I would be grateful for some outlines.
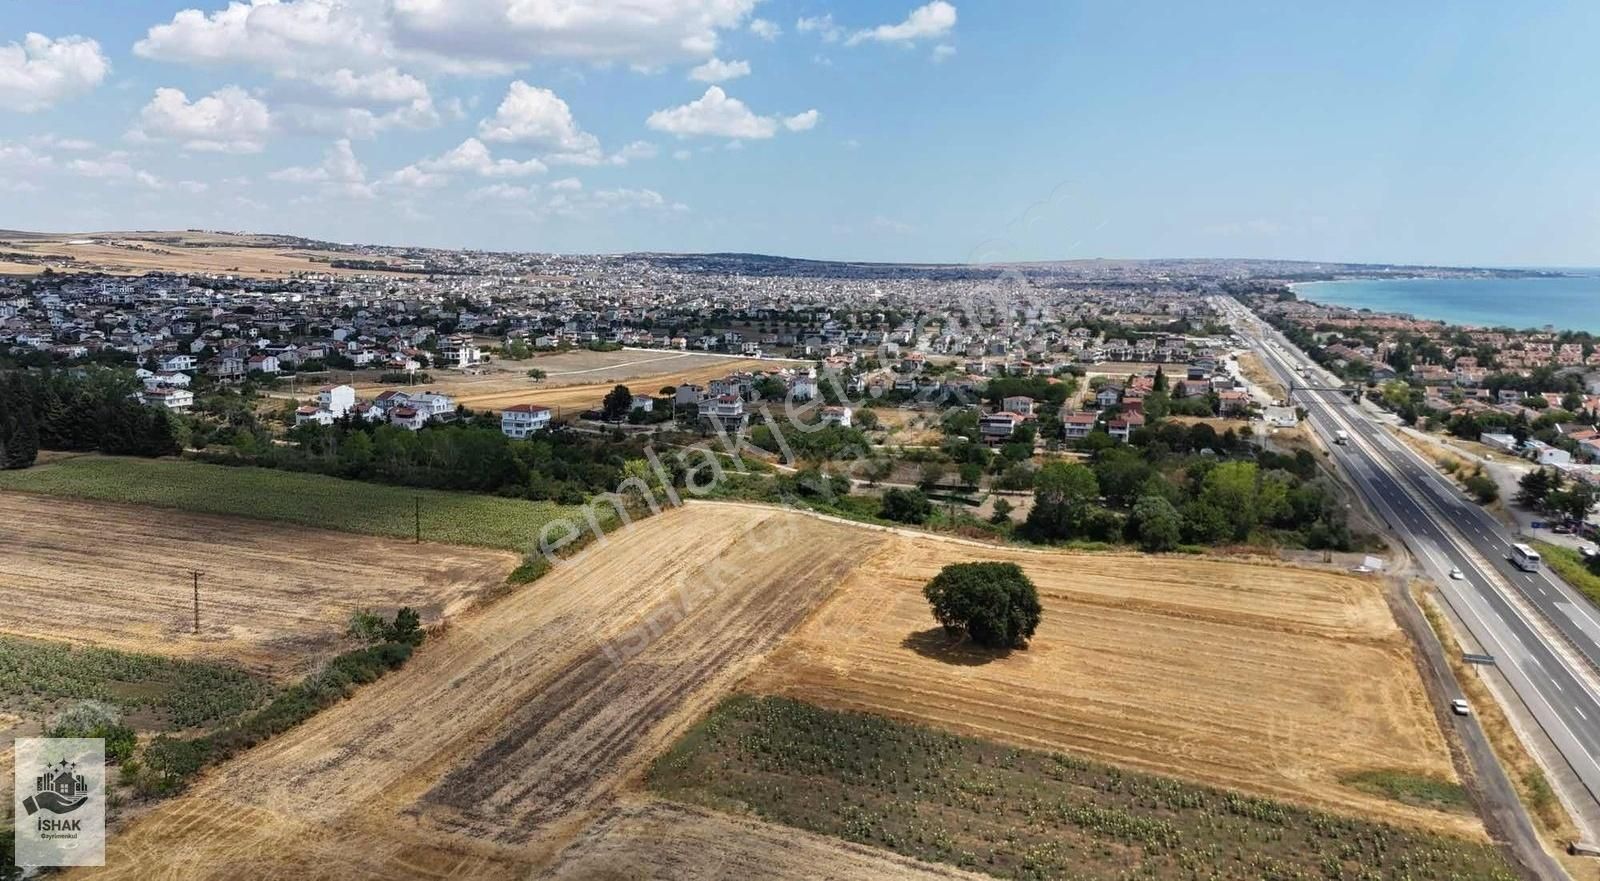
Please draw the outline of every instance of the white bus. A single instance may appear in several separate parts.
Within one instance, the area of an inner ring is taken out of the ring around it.
[[[1540,568],[1541,558],[1538,552],[1525,543],[1512,544],[1511,553],[1508,558],[1514,565],[1525,571],[1536,571]]]

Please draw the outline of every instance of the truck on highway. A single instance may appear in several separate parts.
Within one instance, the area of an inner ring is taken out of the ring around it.
[[[1341,445],[1347,445],[1349,440],[1349,436],[1347,431],[1341,429],[1335,431],[1334,443]]]
[[[1530,572],[1539,570],[1541,563],[1541,557],[1539,553],[1527,544],[1519,543],[1511,545],[1511,551],[1507,559],[1520,569]]]

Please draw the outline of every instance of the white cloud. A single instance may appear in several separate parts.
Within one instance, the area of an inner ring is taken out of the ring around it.
[[[152,27],[133,50],[142,57],[195,64],[253,64],[277,72],[296,69],[376,68],[391,64],[424,64],[441,71],[478,74],[503,74],[526,68],[537,60],[560,59],[650,67],[711,56],[721,31],[742,27],[757,0],[609,0],[605,2],[555,2],[528,0],[237,0],[211,13],[192,8],[178,12],[170,22]]]
[[[358,73],[346,67],[334,71],[305,75],[301,78],[318,86],[331,98],[349,102],[349,106],[402,105],[421,101],[432,102],[428,86],[421,80],[393,67],[367,73]]]
[[[944,0],[935,0],[912,11],[903,22],[855,32],[848,40],[848,45],[855,45],[864,41],[873,41],[891,43],[904,43],[946,36],[954,27],[957,20],[957,8]]]
[[[797,20],[796,25],[797,30],[804,33],[816,33],[825,42],[836,42],[844,35],[844,30],[834,22],[832,15],[828,13],[820,16],[804,17]]]
[[[524,68],[534,59],[560,58],[593,62],[621,62],[645,68],[710,56],[717,47],[719,31],[741,27],[757,0],[610,0],[606,2],[534,2],[527,0],[393,0],[395,41],[402,51],[429,54],[445,67],[460,66],[479,69],[494,66],[506,71]]]
[[[157,88],[154,98],[142,109],[138,125],[131,133],[135,138],[178,142],[188,149],[202,151],[244,153],[260,152],[272,127],[272,120],[267,106],[236,86],[228,86],[191,103],[183,91],[171,88]]]
[[[277,72],[335,69],[353,64],[371,66],[392,54],[379,4],[364,0],[349,2],[342,0],[251,0],[247,2],[230,2],[227,7],[208,15],[200,9],[187,9],[177,12],[170,23],[153,26],[134,46],[135,55],[155,60],[196,64],[252,64]]]
[[[655,144],[645,141],[634,141],[625,146],[608,158],[608,163],[616,165],[622,165],[634,160],[651,159],[658,155],[658,149]]]
[[[30,146],[22,144],[0,141],[0,169],[11,170],[37,171],[53,167],[54,159],[49,155],[42,153]]]
[[[693,154],[691,150],[685,149],[678,149],[672,154],[674,159],[680,161],[684,161],[690,159]]]
[[[269,179],[280,182],[302,184],[321,184],[327,193],[357,198],[372,198],[373,190],[367,179],[366,168],[355,155],[350,139],[340,139],[333,144],[325,154],[323,161],[318,165],[285,168],[268,174]]]
[[[564,191],[568,192],[581,190],[583,188],[580,179],[570,177],[554,181],[549,184],[549,188],[553,191]]]
[[[27,33],[21,43],[14,42],[0,46],[0,109],[32,112],[47,108],[63,100],[88,92],[101,83],[111,67],[97,41],[78,36],[68,36],[53,40],[39,33]]]
[[[683,137],[698,135],[745,139],[764,139],[773,137],[782,125],[796,131],[809,128],[816,123],[817,111],[811,110],[786,119],[755,114],[742,102],[727,95],[721,87],[713,85],[708,88],[702,97],[682,106],[654,112],[646,120],[646,125],[652,129]]]
[[[488,141],[532,146],[563,154],[599,154],[599,141],[578,126],[568,105],[552,91],[517,81],[511,84],[505,97],[494,115],[479,124],[479,135]]]
[[[820,113],[815,108],[783,119],[784,125],[788,130],[796,132],[809,130],[815,127],[820,118]]]
[[[749,75],[751,71],[750,63],[742,60],[732,61],[725,61],[715,57],[691,69],[689,73],[690,78],[701,82],[716,83],[728,81]]]
[[[764,41],[773,42],[782,32],[781,28],[775,23],[769,20],[758,18],[751,20],[748,27],[751,33]]]
[[[937,63],[942,62],[955,55],[957,51],[954,45],[947,44],[938,44],[932,51],[932,60]]]
[[[73,152],[82,152],[94,149],[96,143],[84,139],[59,137],[53,134],[45,134],[29,138],[29,145],[36,148]]]
[[[476,138],[469,138],[452,150],[440,156],[419,161],[415,167],[424,172],[447,175],[461,173],[467,173],[489,178],[510,177],[523,177],[542,173],[547,170],[545,165],[535,158],[520,162],[508,159],[494,159],[488,147]]]

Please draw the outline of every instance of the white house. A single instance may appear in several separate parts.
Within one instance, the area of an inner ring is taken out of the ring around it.
[[[275,375],[281,371],[280,363],[277,357],[269,354],[259,354],[250,357],[246,362],[245,367],[247,372],[258,372],[268,375]]]
[[[424,419],[436,419],[446,417],[454,413],[456,406],[454,399],[449,395],[430,391],[409,396],[409,404],[423,414]]]
[[[1035,416],[1035,402],[1030,396],[1008,396],[1003,399],[1001,409],[1006,412],[1014,413],[1029,418]]]
[[[1107,430],[1111,437],[1122,442],[1128,442],[1131,436],[1132,431],[1141,427],[1146,423],[1143,415],[1139,413],[1125,413],[1108,421]]]
[[[318,393],[318,405],[319,409],[326,411],[334,418],[343,417],[353,409],[356,401],[355,390],[350,385],[324,386]]]
[[[196,358],[190,354],[174,354],[162,357],[158,362],[158,370],[168,372],[177,372],[194,370],[196,366]]]
[[[648,413],[653,412],[655,399],[646,395],[633,395],[631,402],[631,409]]]
[[[699,414],[701,418],[719,423],[725,428],[731,431],[743,430],[748,417],[745,411],[744,402],[740,396],[732,394],[724,394],[719,396],[702,400],[699,405]]]
[[[159,406],[171,411],[185,411],[192,407],[194,400],[194,394],[187,389],[158,387],[159,388],[147,388],[135,395],[141,403],[150,406]]]
[[[509,407],[502,411],[502,431],[508,438],[521,439],[548,428],[551,420],[551,412],[549,408],[531,404],[520,404]]]
[[[396,407],[390,412],[389,419],[390,423],[399,427],[414,431],[418,430],[427,422],[427,416],[415,407],[407,405]]]
[[[821,420],[823,424],[846,428],[852,427],[853,410],[847,406],[827,406],[822,408],[821,415]]]
[[[1085,411],[1063,412],[1062,417],[1064,438],[1070,440],[1080,440],[1086,438],[1093,430],[1099,418],[1097,413]]]
[[[465,368],[482,362],[482,349],[474,344],[470,336],[462,335],[455,335],[440,339],[438,344],[439,366],[446,367]]]
[[[981,437],[986,441],[999,442],[1009,439],[1025,419],[1020,414],[1004,411],[982,415],[979,420],[979,429]]]

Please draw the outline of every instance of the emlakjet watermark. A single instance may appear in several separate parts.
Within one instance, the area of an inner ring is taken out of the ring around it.
[[[18,738],[15,742],[14,832],[16,865],[27,867],[64,866],[102,866],[105,862],[106,771],[104,739],[60,738]]]

